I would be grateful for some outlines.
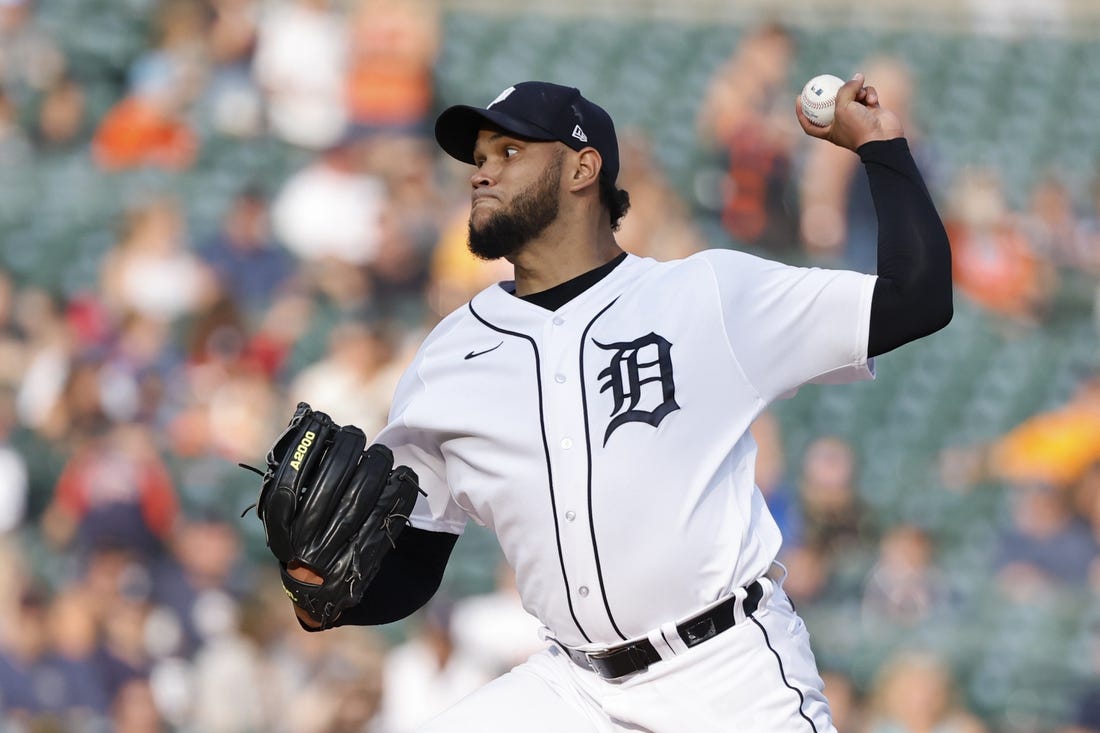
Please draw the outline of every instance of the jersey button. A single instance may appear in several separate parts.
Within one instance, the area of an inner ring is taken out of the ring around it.
[[[589,593],[589,590],[587,586],[580,586],[578,590],[579,595],[583,597],[587,597]]]
[[[559,316],[553,318],[552,322],[555,326],[559,326],[564,324],[564,319]]]
[[[575,520],[576,516],[575,511],[570,510],[565,513],[565,517],[567,521],[571,522]]]
[[[562,374],[557,374],[554,378],[555,382],[561,384],[566,382],[566,376]]]
[[[569,438],[562,439],[560,444],[563,449],[568,450],[573,446],[573,441]]]

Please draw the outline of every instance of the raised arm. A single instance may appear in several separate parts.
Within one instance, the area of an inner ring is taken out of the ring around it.
[[[945,327],[952,317],[951,263],[949,242],[941,220],[909,150],[901,124],[896,115],[880,106],[877,91],[872,87],[863,87],[863,76],[858,74],[837,91],[835,118],[828,127],[816,127],[808,121],[796,102],[796,113],[805,133],[859,153],[866,170],[878,221],[878,276],[872,300],[867,356],[876,356]]]

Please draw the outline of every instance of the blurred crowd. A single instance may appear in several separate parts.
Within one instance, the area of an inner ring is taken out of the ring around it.
[[[444,96],[435,75],[447,18],[431,0],[144,0],[149,30],[109,100],[94,100],[67,48],[44,23],[51,0],[0,0],[0,176],[66,156],[106,185],[129,170],[185,178],[215,144],[268,140],[293,164],[285,176],[245,181],[227,196],[212,226],[196,226],[183,193],[155,187],[128,194],[89,283],[60,289],[22,281],[16,268],[0,272],[0,731],[399,733],[521,660],[537,646],[536,623],[518,605],[509,570],[490,555],[477,589],[447,586],[428,607],[397,629],[347,629],[308,635],[297,626],[265,549],[259,521],[239,513],[255,499],[256,480],[236,463],[256,463],[300,399],[372,434],[384,424],[394,383],[422,336],[442,316],[509,271],[465,252],[465,168],[436,153],[429,129]],[[1100,584],[1100,378],[1085,375],[1072,398],[986,443],[945,449],[934,490],[989,494],[987,577],[958,577],[932,527],[878,521],[862,500],[858,448],[839,435],[820,435],[798,455],[789,454],[781,420],[767,412],[753,428],[761,450],[757,479],[784,531],[789,593],[825,643],[819,656],[842,733],[1100,732],[1100,619],[1088,613]],[[747,29],[696,109],[698,146],[715,184],[696,195],[678,192],[661,170],[650,136],[623,128],[621,184],[634,203],[618,237],[625,250],[659,259],[683,257],[708,246],[731,246],[782,260],[874,271],[875,209],[855,155],[803,137],[792,111],[797,36],[780,25]],[[1100,260],[1100,181],[1083,200],[1054,172],[1035,179],[1025,207],[1011,206],[993,169],[967,168],[944,181],[934,141],[922,134],[911,73],[902,59],[875,56],[862,67],[886,105],[900,114],[951,233],[958,300],[984,313],[993,328],[1025,333],[1059,317],[1092,318]],[[1052,644],[1036,670],[1069,679],[1049,717],[1001,716],[981,690],[998,681],[995,659],[972,654],[981,642],[947,635],[948,628],[1013,627],[1014,614],[1045,613],[1073,636],[1073,660]],[[977,595],[1006,610],[968,626],[949,623],[974,610]]]

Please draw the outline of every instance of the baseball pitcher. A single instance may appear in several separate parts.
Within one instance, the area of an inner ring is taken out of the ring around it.
[[[471,165],[469,247],[479,258],[506,258],[514,267],[514,279],[491,286],[442,320],[423,343],[396,389],[388,425],[369,445],[363,433],[303,404],[270,452],[258,509],[296,612],[306,628],[388,623],[414,613],[436,592],[455,541],[470,520],[493,529],[515,574],[523,605],[543,623],[547,647],[429,723],[425,731],[726,733],[833,732],[806,628],[783,591],[785,571],[775,560],[782,537],[753,479],[756,448],[748,428],[768,405],[808,382],[839,383],[873,378],[873,357],[942,328],[952,317],[949,244],[895,114],[879,106],[878,93],[858,74],[838,90],[832,123],[817,127],[794,105],[805,133],[857,152],[869,177],[879,222],[878,274],[788,266],[735,251],[714,249],[665,264],[622,252],[614,234],[630,200],[616,185],[620,156],[611,117],[576,89],[543,82],[516,83],[485,107],[454,106],[440,114],[434,132],[444,152]]]

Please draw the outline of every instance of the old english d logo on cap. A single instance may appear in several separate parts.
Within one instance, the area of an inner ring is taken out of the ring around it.
[[[499,94],[487,107],[487,109],[492,107],[508,98],[515,90],[515,86],[510,86]]]

